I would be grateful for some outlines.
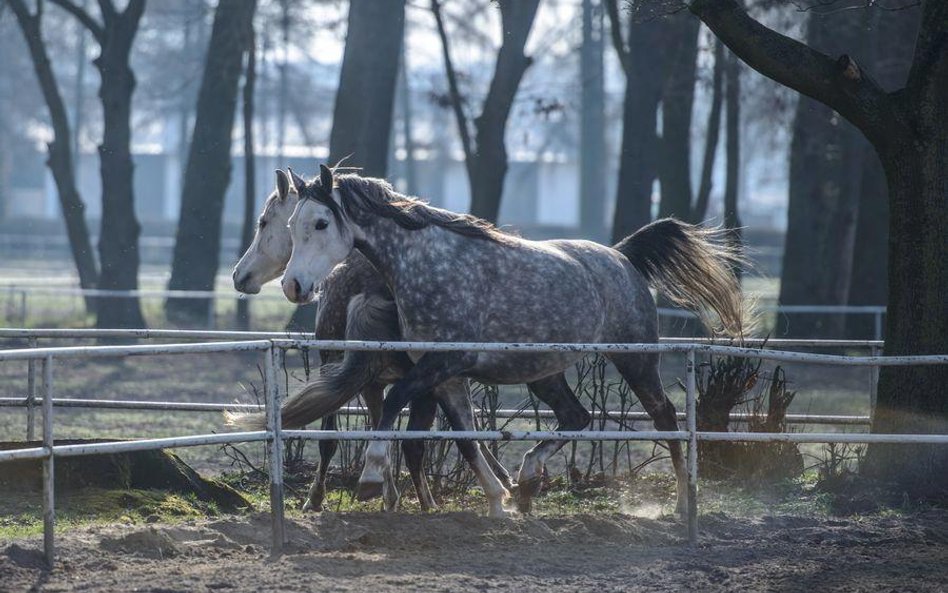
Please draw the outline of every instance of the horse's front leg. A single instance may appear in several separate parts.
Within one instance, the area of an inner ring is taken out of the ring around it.
[[[476,353],[454,352],[433,352],[424,354],[405,376],[394,384],[384,399],[382,416],[377,429],[381,431],[392,431],[398,416],[408,403],[428,393],[445,381],[464,372],[474,365],[477,357]],[[357,494],[359,500],[367,500],[381,493],[381,489],[386,475],[391,474],[390,441],[371,441],[366,449],[365,460]]]
[[[331,461],[337,450],[338,442],[334,440],[320,440],[318,446],[320,457],[318,472],[309,490],[306,500],[303,505],[302,510],[319,512],[323,511],[323,504],[325,497],[327,476]],[[332,414],[322,419],[321,430],[328,431],[336,430],[337,424],[337,414]]]
[[[384,389],[384,385],[379,383],[373,383],[362,389],[362,395],[366,405],[368,416],[368,425],[375,431],[381,418],[382,412]],[[381,492],[373,493],[359,493],[360,500],[364,495],[366,500],[382,494],[385,512],[391,512],[397,510],[400,498],[395,478],[392,472],[388,471],[384,476],[384,481],[380,484]]]

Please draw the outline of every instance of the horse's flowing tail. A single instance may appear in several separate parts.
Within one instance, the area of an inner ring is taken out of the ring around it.
[[[281,407],[281,427],[288,429],[299,429],[336,411],[353,399],[378,375],[372,352],[350,352],[342,362],[323,365],[318,376],[298,392],[286,399]],[[265,413],[243,413],[225,412],[225,421],[227,425],[246,430],[263,430],[267,427]]]
[[[281,406],[281,427],[289,429],[297,429],[335,412],[358,395],[362,389],[380,377],[390,361],[379,352],[365,351],[346,351],[342,362],[322,365],[318,376],[300,391],[286,399]],[[389,341],[400,339],[397,313],[394,302],[381,296],[360,294],[351,299],[348,308],[346,339],[371,339]],[[265,413],[251,413],[247,414],[227,412],[225,416],[226,424],[248,430],[263,430],[267,426]]]
[[[688,224],[672,218],[665,218],[646,225],[614,246],[642,273],[652,286],[664,294],[677,305],[696,311],[710,331],[734,337],[744,336],[752,330],[752,316],[742,297],[738,278],[733,269],[748,265],[740,249],[727,243],[724,229],[716,228],[704,228]]]

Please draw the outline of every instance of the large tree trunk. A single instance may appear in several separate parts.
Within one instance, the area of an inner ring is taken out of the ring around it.
[[[603,11],[601,3],[595,3],[591,0],[582,0],[583,18],[580,78],[581,82],[580,161],[579,189],[580,205],[580,232],[583,237],[591,240],[606,241],[605,214],[606,188],[605,134],[604,43]]]
[[[221,228],[225,194],[231,178],[231,145],[239,84],[256,4],[255,0],[231,0],[220,2],[216,11],[197,105],[196,118],[183,185],[180,214],[169,282],[169,290],[190,290],[213,291],[219,264]],[[167,299],[165,309],[168,319],[177,324],[206,323],[211,307],[210,299],[197,298],[193,299]]]
[[[74,171],[71,133],[66,110],[43,40],[41,28],[42,13],[30,14],[23,0],[10,0],[9,5],[14,12],[27,44],[40,87],[49,111],[53,132],[53,139],[48,144],[48,165],[55,181],[72,254],[82,288],[95,288],[98,281],[98,274],[85,215],[85,206],[78,191]],[[93,300],[87,300],[87,306],[91,306]]]
[[[886,173],[890,197],[889,256],[889,301],[885,349],[885,356],[937,354],[948,352],[948,308],[945,297],[948,292],[948,243],[945,239],[948,217],[948,135],[948,42],[948,4],[939,0],[925,0],[910,73],[904,87],[894,92],[884,90],[847,55],[834,59],[776,33],[750,18],[734,0],[692,0],[689,7],[738,55],[761,73],[831,106],[860,128],[877,151]],[[881,367],[877,401],[871,429],[873,433],[948,433],[948,399],[943,396],[948,380],[948,365]],[[948,494],[948,450],[944,446],[871,444],[868,448],[862,472],[889,485],[894,492],[944,500]]]
[[[387,173],[387,163],[400,52],[404,34],[404,0],[392,0],[381,2],[370,0],[352,0],[349,9],[347,34],[334,110],[329,159],[331,165],[348,156],[345,165],[360,167],[363,175],[383,178]]]
[[[99,148],[102,185],[102,219],[99,243],[101,272],[99,286],[106,290],[136,290],[138,286],[139,253],[138,246],[140,227],[134,211],[133,166],[130,149],[131,135],[131,99],[136,83],[135,77],[129,63],[129,55],[145,4],[144,0],[131,0],[123,12],[116,12],[107,19],[100,55],[94,62],[102,77],[99,95],[103,110],[103,140]],[[102,297],[97,304],[97,328],[145,327],[138,298]]]
[[[798,104],[791,145],[788,218],[779,300],[780,305],[846,305],[848,298],[865,150],[867,146],[859,131],[828,106],[807,97],[801,97]],[[848,12],[844,21],[824,15],[811,15],[807,37],[811,46],[836,50],[858,46],[861,32]],[[839,338],[843,336],[845,317],[841,314],[789,313],[781,316],[780,326],[789,336],[805,338]]]
[[[700,22],[687,13],[669,17],[670,24],[665,49],[670,54],[667,79],[662,98],[662,139],[660,145],[658,171],[661,186],[660,217],[674,216],[683,220],[691,220],[692,206],[691,168],[690,164],[692,111],[696,78],[697,45]]]
[[[619,170],[611,233],[612,242],[616,243],[651,221],[651,199],[657,164],[656,147],[658,143],[657,128],[657,114],[666,75],[665,52],[656,55],[653,49],[662,43],[667,27],[665,20],[655,15],[646,15],[640,19],[636,19],[636,13],[630,12],[628,24],[628,49],[620,44],[621,37],[617,38],[619,6],[613,0],[610,4],[610,27],[614,28],[612,36],[616,51],[626,57],[622,60],[626,81],[623,108],[623,122]]]
[[[887,175],[890,200],[889,255],[889,297],[886,330],[885,356],[948,353],[948,242],[945,235],[948,223],[948,131],[945,127],[946,104],[921,106],[924,133],[914,134],[908,131],[881,157]],[[943,396],[948,380],[948,365],[926,366],[887,366],[880,369],[878,393],[872,424],[872,433],[948,433],[948,397]],[[932,445],[874,445],[869,447],[864,466],[865,474],[889,481],[897,490],[921,497],[948,498],[948,447]],[[948,62],[941,70],[948,74]],[[948,85],[946,74],[941,84]]]
[[[385,178],[387,170],[394,102],[405,20],[403,0],[351,0],[349,9],[347,34],[335,104],[330,142],[330,166],[346,158],[344,165],[359,167],[362,175]],[[315,304],[297,307],[286,327],[295,331],[313,331],[316,309]]]
[[[537,12],[539,0],[499,0],[503,31],[503,41],[498,53],[493,77],[480,115],[475,119],[476,141],[474,164],[470,169],[471,203],[470,211],[474,215],[492,222],[497,222],[508,163],[505,139],[506,126],[517,91],[524,74],[533,61],[523,53]]]

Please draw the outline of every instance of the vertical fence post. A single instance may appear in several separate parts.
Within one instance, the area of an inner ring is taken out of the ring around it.
[[[272,344],[265,352],[265,363],[264,376],[266,399],[267,429],[271,436],[268,441],[271,515],[273,540],[271,550],[271,555],[276,556],[282,554],[285,540],[284,510],[283,469],[283,446],[281,433],[280,394],[276,371],[278,363],[282,363],[283,351]]]
[[[26,403],[27,409],[27,440],[31,441],[35,440],[35,418],[36,396],[36,360],[32,358],[28,360],[28,390]],[[37,339],[34,337],[28,339],[28,345],[31,349],[37,347]]]
[[[688,525],[688,539],[690,544],[697,544],[698,532],[698,513],[697,490],[698,468],[698,449],[696,419],[696,401],[695,350],[690,348],[687,352],[686,377],[686,423],[689,437],[687,451],[688,499],[687,511]]]
[[[882,335],[882,316],[883,314],[882,309],[877,309],[874,314],[874,339],[878,341],[883,339]]]
[[[874,415],[876,407],[877,400],[879,373],[880,367],[875,365],[870,367],[870,422],[874,419]],[[880,348],[877,346],[871,346],[871,356],[875,357],[880,355]]]
[[[53,412],[52,400],[53,396],[52,381],[52,368],[53,360],[52,356],[47,356],[43,361],[43,445],[47,455],[43,462],[43,510],[44,532],[44,553],[47,566],[52,568],[54,561],[55,550],[54,531],[55,516],[54,497]]]

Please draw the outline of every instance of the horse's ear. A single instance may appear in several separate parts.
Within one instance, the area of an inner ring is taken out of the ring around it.
[[[322,187],[327,191],[331,192],[333,188],[333,175],[331,170],[325,165],[321,163],[320,168],[320,179]]]
[[[279,198],[282,200],[286,199],[289,192],[289,179],[286,173],[280,169],[275,170],[276,186]]]
[[[297,192],[302,198],[303,194],[303,190],[305,189],[305,181],[295,173],[292,169],[288,167],[287,171],[288,170],[290,177]]]

